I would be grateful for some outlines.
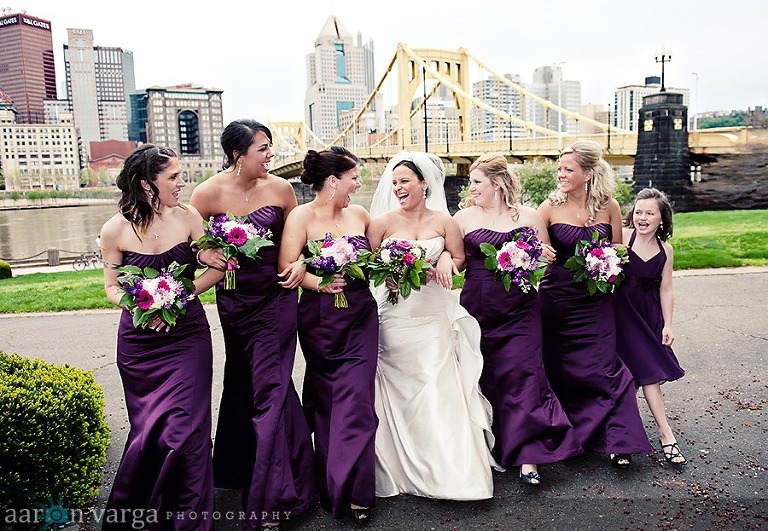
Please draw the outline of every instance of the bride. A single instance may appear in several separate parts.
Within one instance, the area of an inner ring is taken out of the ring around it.
[[[374,289],[379,311],[379,356],[375,385],[375,405],[379,423],[376,435],[376,495],[382,497],[404,493],[433,498],[460,500],[486,499],[493,497],[491,446],[491,406],[480,392],[478,385],[483,363],[480,351],[480,330],[476,320],[458,303],[458,297],[450,291],[453,270],[464,263],[463,240],[458,226],[448,212],[443,187],[445,176],[442,161],[430,154],[403,151],[391,160],[380,180],[371,205],[372,220],[367,236],[374,250],[386,239],[407,239],[424,247],[429,261],[435,266],[428,278],[429,283],[396,304],[387,303],[385,286]]]

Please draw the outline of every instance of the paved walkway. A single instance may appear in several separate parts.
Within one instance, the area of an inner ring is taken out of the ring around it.
[[[669,416],[689,463],[682,471],[670,466],[661,458],[653,422],[645,403],[640,406],[656,455],[636,457],[630,470],[620,471],[611,468],[605,456],[585,455],[563,463],[539,467],[544,483],[537,489],[523,488],[515,470],[495,474],[495,498],[477,502],[441,501],[405,496],[377,500],[370,530],[512,529],[629,530],[642,529],[759,529],[768,527],[768,515],[766,511],[768,451],[768,317],[764,305],[768,291],[768,268],[676,273],[675,351],[687,373],[682,380],[664,385]],[[0,349],[92,370],[106,394],[106,413],[113,435],[97,507],[104,506],[128,430],[121,385],[114,361],[118,314],[116,310],[12,316],[0,315]],[[285,529],[354,529],[350,520],[335,521],[319,507],[290,521]],[[218,411],[223,364],[223,345],[220,325],[214,307],[206,307],[214,339],[214,417]],[[238,530],[238,523],[230,516],[239,510],[240,491],[217,491],[216,502],[221,518],[216,527],[218,531]],[[294,377],[300,383],[303,373],[303,362],[298,355]],[[99,530],[96,523],[85,527]]]

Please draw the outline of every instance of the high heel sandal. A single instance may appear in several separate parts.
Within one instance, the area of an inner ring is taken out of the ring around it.
[[[371,519],[371,508],[350,508],[350,513],[352,520],[359,524],[363,526],[367,525]]]
[[[618,469],[628,469],[631,465],[631,454],[612,454],[610,458],[611,466]]]
[[[663,444],[660,439],[659,441],[666,460],[670,463],[676,465],[684,465],[687,461],[683,455],[677,441],[669,444]],[[675,461],[676,458],[682,458],[682,461]]]
[[[539,485],[541,481],[541,478],[537,471],[532,471],[525,474],[522,473],[522,466],[519,473],[519,477],[522,483],[532,485]]]

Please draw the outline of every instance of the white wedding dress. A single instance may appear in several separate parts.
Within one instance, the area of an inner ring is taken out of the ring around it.
[[[492,468],[495,464],[488,449],[494,445],[491,430],[491,405],[480,392],[478,383],[483,364],[480,348],[480,329],[476,320],[458,303],[458,295],[432,282],[395,304],[386,302],[386,290],[383,285],[374,290],[379,310],[379,356],[375,385],[375,406],[379,421],[376,437],[376,496],[383,497],[405,493],[432,498],[459,500],[487,499],[493,497]],[[428,260],[436,260],[443,250],[444,238],[436,237],[431,239],[415,241],[426,249]]]

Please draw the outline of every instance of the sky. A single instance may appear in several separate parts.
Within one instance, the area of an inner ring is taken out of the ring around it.
[[[249,117],[263,122],[303,120],[306,83],[306,57],[329,16],[335,15],[354,37],[361,31],[364,42],[374,41],[376,79],[378,83],[401,41],[410,47],[457,50],[463,46],[496,72],[518,74],[522,82],[530,82],[535,68],[560,63],[564,78],[581,81],[582,103],[608,105],[616,87],[643,83],[646,76],[661,75],[661,67],[654,59],[663,52],[672,58],[665,66],[666,86],[691,89],[690,112],[743,109],[760,105],[768,108],[768,69],[765,57],[768,46],[764,33],[768,4],[765,0],[643,0],[639,1],[589,0],[431,0],[221,0],[207,3],[175,0],[108,2],[101,0],[6,0],[0,6],[51,21],[58,85],[63,79],[63,50],[68,28],[92,29],[96,46],[120,47],[133,53],[137,89],[191,83],[223,90],[224,122]],[[397,84],[393,73],[384,84],[385,103],[394,103]],[[473,67],[470,73],[472,82],[488,77],[488,73]]]

